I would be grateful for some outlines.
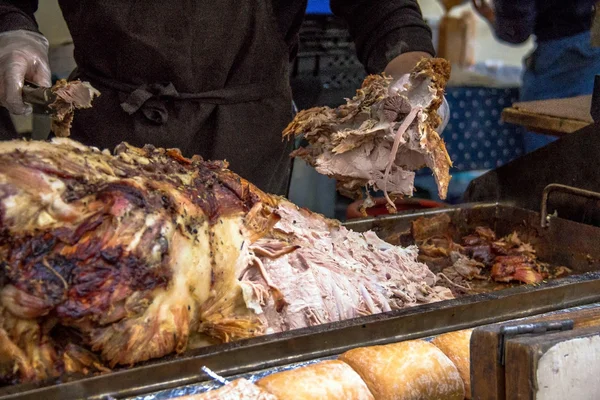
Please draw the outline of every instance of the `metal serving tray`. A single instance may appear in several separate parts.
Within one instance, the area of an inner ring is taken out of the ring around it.
[[[577,275],[551,281],[536,286],[526,285],[370,316],[193,350],[179,356],[173,356],[107,374],[62,383],[28,384],[0,388],[0,399],[98,399],[110,396],[118,399],[141,395],[206,381],[209,377],[200,369],[204,366],[225,377],[336,355],[358,346],[373,345],[427,337],[454,330],[495,323],[600,301],[600,271],[600,254],[600,228],[553,217],[547,227],[541,228],[539,213],[500,204],[468,204],[459,207],[416,213],[408,213],[350,222],[346,226],[357,231],[373,229],[383,238],[405,231],[413,220],[421,216],[432,216],[439,213],[448,213],[461,233],[482,223],[488,225],[500,235],[505,235],[515,230],[532,242],[542,260],[570,267]]]

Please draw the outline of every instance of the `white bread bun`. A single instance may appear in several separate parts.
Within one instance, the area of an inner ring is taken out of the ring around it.
[[[457,368],[465,386],[465,399],[471,399],[470,368],[470,341],[473,330],[472,329],[468,329],[448,333],[440,335],[433,339],[432,343],[442,351],[454,364]]]
[[[373,400],[373,396],[359,375],[349,366],[342,361],[334,360],[320,362],[296,369],[276,373],[263,378],[256,384],[276,396],[280,400],[307,400],[311,399],[328,400],[340,399],[353,400]]]
[[[445,400],[463,400],[465,392],[463,382],[456,367],[445,354],[434,345],[423,340],[414,340],[380,346],[373,346],[353,349],[340,356],[340,360],[346,362],[361,376],[373,394],[376,400],[422,400],[426,399]]]

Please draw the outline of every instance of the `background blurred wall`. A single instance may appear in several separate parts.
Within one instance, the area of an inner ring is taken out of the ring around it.
[[[39,2],[39,7],[36,16],[41,32],[47,37],[51,45],[59,45],[71,41],[71,37],[59,7],[57,0],[44,0]]]

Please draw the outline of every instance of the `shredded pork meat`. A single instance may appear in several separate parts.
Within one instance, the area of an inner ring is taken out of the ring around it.
[[[83,82],[79,80],[69,81],[61,79],[52,87],[52,91],[56,98],[50,106],[54,111],[51,120],[51,131],[58,137],[69,137],[75,110],[80,109],[91,108],[94,97],[100,96],[100,92],[91,86],[90,82]]]
[[[0,143],[0,378],[5,381],[27,381],[59,376],[63,372],[95,373],[185,351],[196,335],[207,337],[213,342],[226,342],[453,298],[449,290],[437,284],[437,276],[417,260],[418,248],[393,246],[381,240],[372,232],[360,233],[347,230],[334,221],[296,206],[282,198],[268,195],[227,169],[227,163],[184,158],[179,151],[159,149],[150,146],[140,149],[122,143],[112,155],[67,139],[55,139],[51,142],[8,141]]]
[[[450,178],[451,161],[442,140],[436,130],[442,120],[436,112],[443,101],[444,89],[450,74],[450,64],[444,59],[424,59],[419,63],[398,92],[390,93],[391,78],[381,75],[372,75],[366,78],[363,84],[354,97],[338,108],[318,107],[301,111],[283,132],[284,137],[302,136],[310,144],[293,152],[291,156],[300,157],[314,167],[319,173],[335,178],[340,192],[350,197],[363,197],[362,188],[382,190],[392,211],[395,207],[391,197],[413,195],[415,170],[428,166],[436,179],[440,198],[445,199]]]

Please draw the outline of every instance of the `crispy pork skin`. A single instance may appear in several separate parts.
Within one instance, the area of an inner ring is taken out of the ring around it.
[[[402,308],[452,298],[450,291],[436,285],[436,276],[417,259],[417,248],[392,246],[378,238],[374,232],[358,233],[347,230],[334,221],[297,207],[283,198],[268,195],[227,169],[227,163],[183,158],[180,151],[119,145],[113,155],[64,138],[46,142],[13,141],[0,143],[0,374],[5,381],[23,381],[55,377],[65,372],[93,373],[185,351],[194,335],[209,336],[213,341],[224,342]]]

